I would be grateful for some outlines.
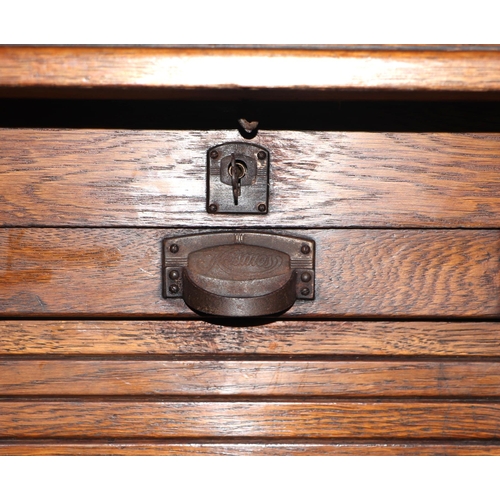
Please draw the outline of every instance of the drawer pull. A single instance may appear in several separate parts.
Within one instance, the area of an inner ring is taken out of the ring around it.
[[[315,250],[314,241],[301,238],[254,232],[219,232],[169,238],[164,240],[164,298],[169,299],[183,298],[188,306],[199,313],[221,316],[238,317],[249,317],[273,315],[289,309],[297,299],[313,301],[315,284],[314,261]]]

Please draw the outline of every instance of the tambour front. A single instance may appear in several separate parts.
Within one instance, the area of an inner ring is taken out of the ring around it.
[[[500,447],[500,51],[495,47],[395,47],[364,49],[333,47],[159,48],[0,47],[0,454],[499,454]],[[208,84],[186,69],[209,61],[220,67],[219,79]],[[267,77],[247,79],[229,68],[245,67],[249,76],[260,63],[268,69]],[[294,73],[278,70],[293,63]]]

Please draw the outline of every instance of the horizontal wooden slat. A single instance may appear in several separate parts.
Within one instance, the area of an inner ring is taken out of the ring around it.
[[[363,322],[341,321],[276,321],[268,322],[252,321],[239,325],[215,324],[203,321],[51,321],[5,320],[0,323],[0,355],[232,355],[311,356],[361,355],[438,356],[477,356],[481,357],[500,356],[500,324],[492,322],[399,322],[369,321]]]
[[[236,226],[335,227],[500,227],[500,134],[397,133],[261,131],[255,141],[271,151],[270,210],[268,215],[207,214],[206,209],[206,152],[209,147],[224,142],[242,140],[237,131],[198,130],[172,131],[78,130],[0,129],[0,225],[31,226],[127,226],[232,227]]]
[[[323,361],[301,360],[296,361],[244,360],[120,360],[98,359],[94,360],[62,359],[27,360],[22,358],[0,359],[0,396],[44,395],[71,396],[93,395],[100,396],[118,395],[123,396],[152,395],[175,396],[230,396],[301,397],[305,396],[332,397],[500,397],[500,362],[471,362],[389,361],[383,359],[375,361]]]
[[[466,403],[462,402],[425,402],[403,401],[381,402],[366,401],[302,402],[201,402],[124,400],[120,401],[99,401],[88,399],[84,400],[0,400],[0,438],[72,438],[76,439],[147,438],[264,438],[374,439],[498,439],[500,435],[500,402]]]
[[[473,456],[500,455],[500,444],[496,442],[418,442],[396,443],[392,442],[378,443],[350,442],[258,442],[176,442],[155,440],[151,441],[135,441],[115,442],[34,440],[18,441],[0,441],[0,455],[83,455],[132,455],[136,456],[147,455],[167,455],[171,456],[198,455],[215,455],[238,456],[250,455],[273,456],[290,455],[313,456],[351,456],[399,456],[403,455],[416,456]]]
[[[3,95],[30,95],[38,89],[50,90],[81,89],[80,95],[105,95],[114,97],[130,95],[132,91],[160,89],[162,97],[213,95],[210,91],[224,90],[226,95],[239,90],[251,96],[258,90],[261,95],[267,90],[321,91],[323,99],[331,92],[368,90],[391,91],[500,91],[499,69],[500,65],[499,51],[398,51],[390,48],[385,51],[353,50],[295,50],[274,48],[262,49],[227,48],[107,47],[28,47],[0,46],[0,87]]]
[[[394,231],[388,230],[327,230],[321,231],[301,231],[300,235],[316,239],[316,297],[314,301],[297,301],[286,315],[316,318],[343,317],[435,317],[496,317],[500,312],[499,294],[500,290],[499,231],[455,230]],[[180,233],[174,230],[78,229],[39,229],[1,229],[0,234],[0,310],[2,315],[15,317],[64,315],[69,316],[133,316],[192,317],[196,315],[179,299],[162,299],[161,240]]]

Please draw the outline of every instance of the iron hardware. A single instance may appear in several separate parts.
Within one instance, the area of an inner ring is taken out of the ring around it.
[[[269,152],[260,146],[252,143],[242,142],[234,142],[219,145],[209,149],[207,156],[207,211],[212,214],[219,213],[233,213],[264,214],[268,213],[269,169]]]
[[[280,313],[290,308],[297,299],[306,300],[313,300],[315,294],[314,241],[301,238],[256,232],[219,232],[169,238],[164,240],[164,297],[168,299],[183,298],[187,305],[197,312],[220,316],[242,317],[263,316]]]

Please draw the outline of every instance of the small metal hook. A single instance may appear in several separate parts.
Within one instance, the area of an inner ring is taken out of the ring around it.
[[[243,137],[247,139],[254,138],[257,134],[257,130],[259,125],[259,121],[253,121],[249,122],[249,121],[243,118],[238,119],[238,124],[240,128],[240,132]]]

